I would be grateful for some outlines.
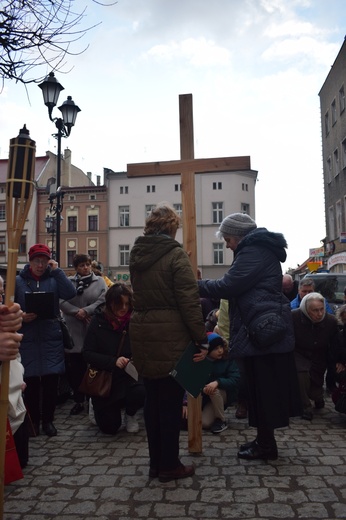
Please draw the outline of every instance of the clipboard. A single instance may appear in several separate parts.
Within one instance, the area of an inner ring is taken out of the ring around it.
[[[192,340],[188,345],[183,354],[170,374],[189,394],[196,398],[201,392],[203,388],[210,378],[212,372],[213,362],[207,356],[203,361],[195,362],[193,360],[193,356],[200,351]]]
[[[55,319],[54,298],[54,292],[25,292],[25,306],[26,312],[31,313],[37,314],[39,319]]]

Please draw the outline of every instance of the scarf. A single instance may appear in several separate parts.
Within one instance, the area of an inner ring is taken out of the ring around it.
[[[131,315],[131,311],[128,311],[125,315],[120,317],[116,316],[113,314],[108,314],[106,310],[105,315],[106,320],[110,323],[110,324],[114,330],[119,330],[119,332],[123,331],[129,322]]]
[[[307,309],[309,300],[314,299],[318,299],[320,302],[320,297],[321,297],[320,293],[312,292],[314,293],[309,293],[303,297],[302,301],[301,299],[300,307],[299,307],[305,316],[313,323],[317,323],[321,322],[325,318],[326,310],[326,303],[324,298],[324,312],[323,317],[319,320],[315,320],[313,321],[308,313]]]

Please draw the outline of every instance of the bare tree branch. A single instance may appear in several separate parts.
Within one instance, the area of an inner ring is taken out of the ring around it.
[[[74,51],[75,44],[85,36],[86,32],[100,24],[98,23],[88,27],[83,26],[86,16],[86,8],[80,13],[73,10],[75,0],[4,0],[0,9],[0,77],[3,83],[9,79],[26,84],[43,81],[44,75],[38,78],[31,75],[33,70],[48,63],[51,70],[65,72],[68,56],[81,54],[87,49],[88,44],[78,51]],[[115,5],[116,1],[106,4],[93,0],[96,4],[106,6]]]

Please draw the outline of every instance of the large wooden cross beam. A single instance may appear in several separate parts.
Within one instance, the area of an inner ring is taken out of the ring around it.
[[[195,173],[204,173],[250,170],[250,157],[230,157],[203,159],[194,159],[193,119],[192,94],[179,95],[180,137],[180,150],[181,160],[145,163],[127,164],[127,177],[171,175],[181,174],[182,213],[183,229],[183,247],[189,254],[192,266],[197,278],[197,252],[196,229],[195,190]],[[201,405],[201,398],[194,398],[188,395],[188,437],[189,451],[193,453],[202,453]]]

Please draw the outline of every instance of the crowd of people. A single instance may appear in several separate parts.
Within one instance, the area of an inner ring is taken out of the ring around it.
[[[28,439],[43,433],[52,437],[59,434],[53,422],[60,380],[65,377],[74,403],[69,414],[76,416],[89,411],[96,426],[103,434],[116,435],[123,425],[131,435],[139,431],[138,412],[143,411],[149,454],[149,476],[163,482],[194,476],[195,467],[181,463],[179,452],[180,431],[188,415],[187,393],[171,374],[191,340],[197,347],[192,361],[197,364],[208,358],[212,368],[202,387],[202,429],[218,435],[228,428],[225,409],[235,405],[235,419],[248,419],[248,424],[256,430],[255,439],[238,447],[237,457],[247,460],[275,460],[279,456],[274,430],[288,426],[292,416],[312,422],[314,410],[325,407],[325,386],[336,403],[346,391],[346,305],[341,306],[336,316],[325,298],[316,292],[312,279],[296,281],[288,274],[282,275],[281,263],[285,262],[287,243],[282,234],[258,227],[251,217],[243,213],[232,213],[222,221],[217,234],[233,252],[233,263],[220,279],[204,279],[199,271],[197,281],[188,256],[176,238],[181,219],[167,203],[154,207],[146,220],[143,235],[137,238],[130,253],[130,283],[114,283],[102,273],[102,266],[84,253],[77,253],[73,260],[74,274],[68,277],[52,257],[49,248],[43,244],[35,244],[29,250],[29,261],[16,277],[15,305],[0,307],[0,361],[11,360],[10,402],[9,417],[21,465],[25,467],[29,458]],[[80,387],[87,370],[111,373],[108,396],[89,395]],[[45,309],[30,307],[28,293],[46,293]],[[72,339],[72,348],[65,348],[61,324],[63,317]],[[47,315],[47,301],[51,306],[51,314]],[[0,278],[0,298],[4,281]]]

